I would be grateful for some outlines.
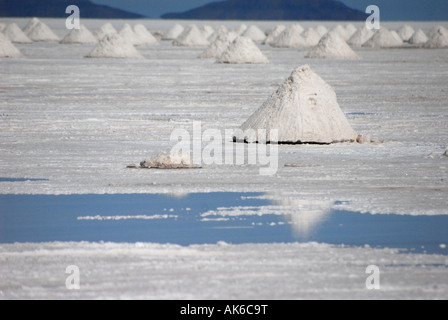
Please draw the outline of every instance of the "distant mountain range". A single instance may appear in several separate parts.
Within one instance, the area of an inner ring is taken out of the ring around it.
[[[228,1],[215,2],[207,4],[198,8],[187,11],[183,13],[167,13],[162,16],[163,19],[187,19],[210,20],[365,20],[368,16],[363,12],[350,8],[340,2],[329,0],[226,0]]]
[[[143,18],[143,16],[138,14],[132,13],[118,9],[102,5],[93,4],[90,0],[0,0],[0,17],[47,17],[64,18],[69,16],[65,12],[67,6],[72,5],[79,6],[81,18],[105,18],[130,19]]]

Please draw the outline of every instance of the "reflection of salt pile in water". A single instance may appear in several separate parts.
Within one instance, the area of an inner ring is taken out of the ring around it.
[[[90,58],[142,58],[142,56],[132,44],[128,42],[119,35],[115,33],[115,34],[106,35],[99,43],[97,47],[89,54],[85,57]]]
[[[292,212],[284,217],[290,223],[295,235],[295,236],[306,237],[324,221],[329,215],[331,211],[332,201],[313,201],[298,199],[288,199],[288,198],[281,200],[275,200],[275,204],[285,208],[285,212]]]
[[[99,40],[103,39],[104,37],[105,36],[109,34],[113,34],[117,33],[117,31],[113,26],[111,23],[106,23],[103,25],[94,32],[95,37]]]
[[[355,59],[359,57],[350,47],[337,33],[330,32],[322,38],[319,42],[317,46],[313,47],[306,56],[306,58],[338,58]]]
[[[365,26],[363,26],[363,27],[357,30],[347,42],[350,45],[356,47],[360,47],[371,38],[374,34],[374,32]]]
[[[298,25],[293,25],[286,28],[270,45],[277,48],[302,48],[307,46],[307,45],[304,39],[301,35],[303,29]]]
[[[186,27],[182,33],[173,41],[173,45],[176,46],[208,46],[209,44],[208,40],[204,37],[200,30],[194,25],[189,25],[191,26]]]
[[[418,29],[412,36],[409,40],[409,43],[412,44],[417,45],[421,45],[425,44],[428,40],[428,38],[422,29]]]
[[[291,144],[310,143],[326,144],[356,140],[357,136],[339,106],[335,92],[326,82],[309,67],[305,65],[293,71],[291,75],[267,101],[253,114],[247,120],[234,135],[234,141],[251,143],[256,142],[270,142],[271,130],[278,130],[278,142]],[[264,134],[262,130],[266,130],[266,136],[258,136]]]
[[[59,41],[59,37],[44,23],[40,21],[38,21],[30,31],[25,34],[33,41],[42,42]]]
[[[72,29],[61,41],[61,43],[66,44],[91,44],[98,43],[98,41],[96,37],[88,30],[88,28],[81,24],[80,29]]]
[[[264,32],[260,30],[257,26],[253,25],[250,26],[250,27],[245,30],[242,34],[243,37],[246,37],[251,39],[255,42],[263,42],[266,38],[266,36]]]
[[[189,155],[180,153],[176,154],[162,155],[157,156],[146,160],[141,162],[139,167],[150,169],[150,168],[163,169],[172,169],[191,168],[195,168],[199,167],[195,165]]]
[[[28,38],[28,36],[20,29],[16,23],[11,23],[2,31],[4,35],[8,37],[11,42],[16,43],[32,43],[32,40]]]
[[[218,63],[246,64],[265,64],[270,63],[268,59],[260,50],[251,39],[244,37],[238,37],[232,42],[224,53],[217,60]]]
[[[286,26],[282,25],[277,25],[272,31],[271,30],[263,43],[264,44],[271,45],[275,40],[286,28]]]
[[[226,33],[228,34],[221,35],[210,45],[208,49],[203,52],[199,57],[200,58],[217,58],[221,57],[224,52],[226,51],[230,44],[234,41],[236,37],[236,33]]]
[[[17,58],[23,56],[20,52],[11,42],[3,33],[0,33],[0,58]]]
[[[179,24],[175,24],[175,25],[171,27],[165,35],[163,35],[162,40],[166,40],[170,41],[174,40],[184,31],[184,27],[183,26]]]
[[[375,33],[367,42],[363,44],[363,47],[378,48],[386,48],[401,47],[402,45],[402,41],[398,41],[386,28],[382,28],[376,32]]]
[[[397,32],[397,33],[402,41],[407,42],[408,42],[415,32],[415,30],[409,25],[403,25]]]
[[[143,45],[157,45],[158,43],[157,39],[148,30],[144,25],[140,24],[136,24],[133,29],[135,34],[137,35],[140,40],[140,44]]]
[[[437,27],[431,31],[429,35],[428,40],[424,46],[426,48],[443,48],[448,47],[448,31],[443,27]]]

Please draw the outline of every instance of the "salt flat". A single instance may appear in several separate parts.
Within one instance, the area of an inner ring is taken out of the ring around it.
[[[159,46],[138,47],[145,60],[83,59],[95,45],[64,45],[56,43],[35,43],[31,45],[16,45],[26,57],[21,59],[0,59],[0,177],[46,179],[34,181],[0,182],[0,194],[181,193],[218,191],[263,192],[270,198],[291,198],[337,204],[340,209],[381,214],[448,215],[448,158],[442,155],[448,147],[448,49],[355,49],[361,60],[304,59],[308,50],[284,49],[259,46],[271,63],[263,65],[222,65],[210,60],[197,58],[206,48],[175,47],[162,40]],[[279,146],[279,168],[274,176],[260,176],[258,166],[242,165],[212,165],[191,171],[129,170],[127,165],[170,150],[174,144],[170,139],[172,130],[182,128],[192,132],[194,121],[201,121],[203,129],[236,129],[262,104],[295,69],[307,63],[335,89],[341,107],[355,131],[384,141],[379,144],[354,144]],[[404,255],[373,249],[345,249],[323,246],[302,248],[272,245],[272,250],[305,250],[307,259],[322,249],[316,260],[330,252],[351,254],[365,267],[364,253],[376,258],[413,260],[409,268],[419,274],[419,259],[434,259],[445,267],[426,270],[434,282],[419,277],[416,286],[442,282],[442,287],[420,291],[411,289],[398,292],[413,282],[398,275],[409,267],[405,262],[394,275],[398,289],[385,298],[446,297],[446,259],[435,256]],[[54,291],[47,288],[28,294],[16,291],[4,283],[14,286],[26,280],[26,273],[11,278],[2,266],[22,265],[29,257],[21,252],[21,246],[1,245],[2,283],[0,290],[5,297],[34,297]],[[287,289],[276,297],[339,297],[340,282],[333,282],[335,290],[297,293]],[[67,33],[64,20],[43,19],[61,37]],[[144,21],[151,31],[168,29],[174,21]],[[410,22],[412,26],[426,31],[441,23]],[[254,297],[226,287],[222,296]],[[82,20],[91,31],[105,22],[100,20]],[[205,282],[191,297],[217,297],[200,291],[211,284]],[[108,296],[106,285],[86,297]],[[23,27],[28,19],[3,19]],[[274,27],[276,22],[255,23],[263,29]],[[347,285],[347,297],[357,294],[357,289]],[[390,23],[385,27],[398,29],[403,23]],[[157,291],[159,297],[175,297],[167,292]],[[252,292],[272,292],[268,285],[264,291],[258,287]],[[260,254],[265,250],[255,246],[249,249]],[[225,22],[230,27],[237,27],[241,22]],[[31,244],[28,250],[39,250],[40,245]],[[119,30],[123,21],[111,21]],[[216,26],[224,22],[199,22]],[[349,274],[354,266],[344,264]],[[44,262],[36,267],[42,271],[46,266]],[[136,290],[130,297],[142,297]],[[268,274],[262,272],[258,275],[265,280]],[[304,27],[321,23],[305,22]],[[370,298],[364,290],[360,298]],[[179,274],[174,268],[170,276]],[[291,263],[288,267],[291,272],[295,265]],[[228,249],[240,251],[240,246]],[[328,28],[336,23],[326,22]],[[210,259],[220,256],[211,254]]]

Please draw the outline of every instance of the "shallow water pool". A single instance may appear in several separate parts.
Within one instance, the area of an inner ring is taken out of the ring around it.
[[[184,245],[216,243],[220,241],[237,244],[242,243],[315,242],[352,246],[363,246],[400,248],[415,252],[447,254],[448,250],[445,246],[448,242],[448,216],[420,216],[365,214],[332,209],[332,204],[320,205],[298,200],[281,203],[270,200],[257,193],[222,193],[173,194],[65,195],[0,195],[0,243],[30,242],[71,241],[141,242],[170,243]]]

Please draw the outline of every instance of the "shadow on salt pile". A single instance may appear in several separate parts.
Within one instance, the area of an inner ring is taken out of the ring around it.
[[[200,193],[175,196],[168,194],[78,195],[0,195],[0,243],[68,241],[86,241],[171,243],[180,245],[203,244],[212,244],[222,241],[235,244],[246,243],[268,243],[315,242],[339,245],[399,248],[421,253],[448,254],[445,246],[448,242],[448,215],[440,216],[371,215],[334,209],[340,204],[328,201],[296,199],[269,200],[265,195],[257,193]]]

